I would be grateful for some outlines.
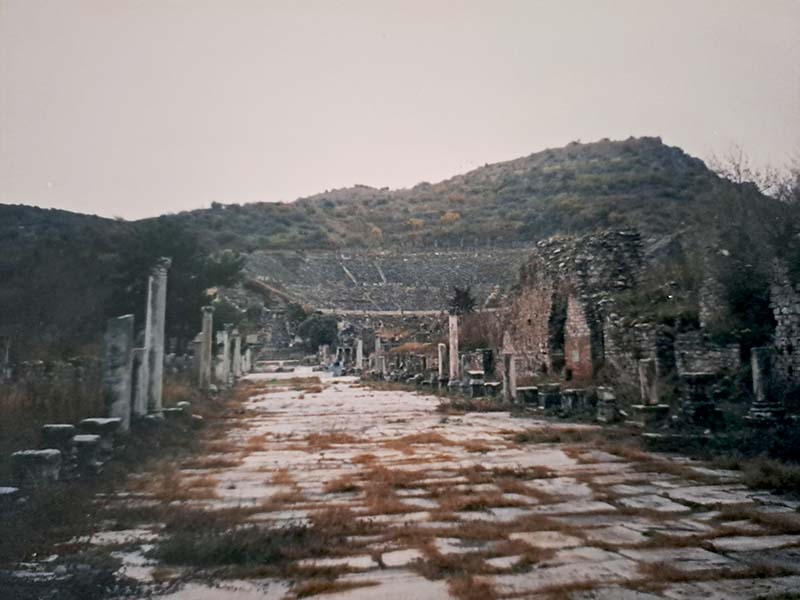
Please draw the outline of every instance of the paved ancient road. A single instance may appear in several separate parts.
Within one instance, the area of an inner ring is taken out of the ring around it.
[[[182,506],[218,511],[238,506],[235,525],[257,524],[268,529],[305,525],[327,542],[283,549],[281,573],[229,570],[225,580],[201,570],[161,563],[145,555],[171,534],[158,523],[143,523],[127,531],[101,532],[92,540],[98,544],[113,544],[114,555],[126,561],[122,573],[144,581],[177,582],[164,597],[174,600],[214,598],[236,600],[289,598],[322,592],[317,598],[388,599],[501,597],[731,599],[800,590],[800,503],[778,496],[750,491],[738,482],[736,473],[709,469],[697,464],[620,451],[620,455],[590,447],[575,426],[565,431],[563,441],[553,442],[556,426],[499,413],[440,414],[436,397],[405,392],[371,390],[350,379],[323,379],[320,387],[303,381],[268,382],[274,375],[253,375],[245,414],[208,446],[209,454],[186,461],[174,472],[149,476],[115,501],[124,507],[147,506],[165,485],[184,491],[174,499]],[[550,427],[545,433],[519,435],[536,427]],[[285,378],[316,375],[300,372]]]

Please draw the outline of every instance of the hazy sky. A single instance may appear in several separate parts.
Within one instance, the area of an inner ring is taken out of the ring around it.
[[[489,162],[509,159],[577,140],[655,135],[702,158],[738,143],[758,162],[781,162],[800,149],[800,0],[463,1],[407,0],[324,1],[212,0],[0,0],[0,201],[133,218],[206,206],[213,202],[283,201],[354,183],[398,187],[439,180]]]

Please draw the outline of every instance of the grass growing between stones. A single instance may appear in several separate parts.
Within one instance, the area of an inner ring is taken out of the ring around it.
[[[297,598],[303,598],[316,595],[343,592],[355,589],[380,585],[380,582],[374,581],[341,581],[330,578],[315,578],[297,583],[292,590]]]
[[[354,541],[353,536],[374,535],[378,529],[371,523],[357,520],[350,510],[342,508],[321,510],[312,514],[310,524],[273,527],[244,523],[249,515],[260,509],[255,507],[208,510],[194,510],[183,507],[160,515],[165,518],[162,538],[149,555],[170,567],[181,569],[201,569],[210,578],[251,578],[278,577],[296,582],[293,591],[296,597],[304,597],[376,584],[372,582],[338,581],[338,576],[359,570],[344,565],[332,566],[298,565],[299,560],[350,556],[354,553],[369,553],[365,544]]]
[[[448,589],[451,595],[460,600],[494,600],[498,597],[493,587],[488,583],[484,581],[480,581],[470,575],[463,575],[451,579],[448,583]]]
[[[198,523],[198,527],[173,529],[166,540],[160,543],[152,556],[169,565],[205,567],[243,566],[278,567],[300,558],[326,555],[331,545],[330,536],[322,535],[312,528],[297,526],[269,529],[253,525],[221,531]]]

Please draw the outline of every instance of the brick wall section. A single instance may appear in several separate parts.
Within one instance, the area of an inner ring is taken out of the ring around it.
[[[602,344],[602,340],[593,340],[593,333],[587,317],[587,311],[582,304],[574,295],[570,295],[567,302],[566,321],[564,329],[564,349],[565,365],[573,380],[588,380],[592,378],[595,372],[595,363],[598,354],[602,355],[600,351],[602,347],[598,348],[598,344]]]
[[[786,266],[782,261],[776,260],[773,266],[773,280],[771,284],[771,303],[776,323],[774,335],[774,343],[776,351],[776,371],[786,385],[792,389],[800,387],[800,284],[794,286],[789,278]]]

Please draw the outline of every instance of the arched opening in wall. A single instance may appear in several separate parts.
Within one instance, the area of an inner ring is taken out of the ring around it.
[[[548,338],[549,370],[550,374],[558,374],[562,373],[565,363],[565,328],[567,317],[567,299],[565,295],[553,294],[551,313],[548,322]]]

